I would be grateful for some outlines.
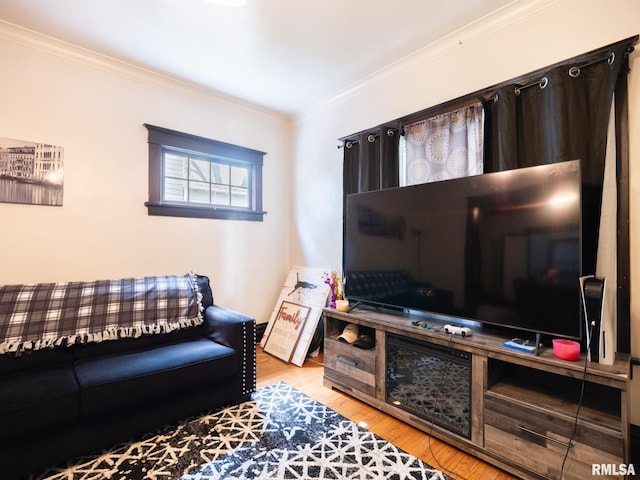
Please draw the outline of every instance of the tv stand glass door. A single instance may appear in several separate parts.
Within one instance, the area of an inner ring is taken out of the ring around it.
[[[423,418],[451,431],[467,438],[471,438],[471,353],[421,341],[412,341],[389,333],[386,343],[386,401],[395,406]]]

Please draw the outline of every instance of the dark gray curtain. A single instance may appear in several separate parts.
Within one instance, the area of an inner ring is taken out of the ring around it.
[[[595,272],[597,245],[608,127],[613,95],[622,64],[626,65],[626,50],[629,44],[621,44],[594,53],[578,63],[574,61],[559,65],[521,85],[515,84],[505,85],[496,90],[494,98],[485,104],[485,135],[489,142],[485,151],[485,173],[577,159],[581,160],[583,183],[583,270],[585,274]],[[574,76],[569,74],[571,67],[581,67],[578,74],[574,68]]]
[[[343,160],[343,233],[346,213],[346,199],[348,194],[365,192],[399,186],[399,131],[393,127],[379,127],[373,130],[359,134],[344,141],[343,146],[344,155]]]
[[[628,55],[638,38],[634,37],[552,67],[547,72],[538,72],[520,83],[501,85],[485,104],[485,173],[577,159],[581,161],[583,190],[582,207],[582,268],[583,274],[595,274],[602,198],[607,135],[613,97],[617,86],[627,82],[620,82],[620,77],[626,77],[628,69]],[[619,310],[618,321],[618,351],[630,351],[628,312],[621,315]],[[622,121],[616,109],[616,125]],[[626,96],[626,90],[617,93]]]
[[[622,44],[594,53],[581,62],[570,61],[537,76],[524,85],[512,84],[502,86],[496,92],[496,97],[485,104],[486,120],[486,137],[490,142],[485,151],[485,171],[490,172],[577,159],[583,160],[582,169],[589,182],[601,183],[602,179],[609,118],[613,94],[621,67],[627,64],[626,51],[630,45]],[[570,69],[585,64],[574,77],[569,74]],[[546,83],[543,89],[540,82]]]
[[[343,255],[344,253],[344,236],[346,220],[347,195],[354,193],[359,193],[399,186],[399,132],[397,128],[389,126],[383,126],[354,136],[343,141]]]
[[[388,188],[399,186],[399,137],[397,129],[390,127],[379,127],[374,130],[360,134],[344,141],[343,186],[344,195]]]

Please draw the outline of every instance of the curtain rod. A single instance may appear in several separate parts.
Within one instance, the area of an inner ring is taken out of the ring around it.
[[[540,89],[544,89],[548,85],[549,81],[547,77],[546,76],[541,79],[537,81],[531,82],[523,85],[519,85],[514,88],[514,92],[517,97],[521,94],[522,90],[529,88],[536,85],[539,85]]]
[[[338,145],[337,147],[338,149],[343,148],[352,148],[352,146],[360,143],[360,140],[346,140],[343,145]],[[375,133],[367,135],[367,142],[373,143],[376,138],[380,137],[381,133]],[[395,129],[389,128],[386,132],[387,136],[392,137],[395,135]]]
[[[574,57],[547,66],[528,73],[459,97],[437,105],[432,106],[385,123],[384,126],[396,122],[400,124],[412,123],[424,118],[429,118],[436,115],[440,112],[453,110],[459,105],[465,102],[469,102],[474,99],[479,100],[484,103],[495,102],[499,101],[497,90],[513,85],[516,80],[525,81],[530,78],[542,75],[556,68],[561,67],[565,68],[571,62],[575,62],[587,59],[596,55],[605,53],[618,48],[626,44],[623,54],[628,55],[635,50],[634,45],[639,40],[640,35],[636,35],[624,39],[617,42],[606,45]],[[341,142],[346,142],[351,141],[352,145],[359,142],[348,138],[355,139],[358,133],[337,139]],[[585,68],[590,65],[583,65],[579,68]],[[608,59],[610,54],[608,53],[606,59]],[[337,148],[343,148],[342,144]],[[377,129],[383,126],[378,125]]]
[[[344,145],[338,145],[337,148],[339,149],[343,148],[347,148],[349,149],[353,147],[353,145],[356,145],[360,143],[360,141],[358,140],[352,140],[344,142]]]
[[[574,78],[579,76],[582,70],[605,61],[611,66],[615,61],[616,56],[614,51],[612,51],[605,57],[599,58],[585,63],[579,66],[573,66],[568,69],[568,75]],[[541,80],[523,85],[515,87],[515,94],[520,95],[522,90],[538,84],[542,90],[548,85],[548,79],[545,75]],[[625,55],[629,55],[635,48],[631,46],[624,51]]]
[[[615,58],[615,52],[612,51],[607,57],[601,58],[584,64],[580,66],[573,66],[569,68],[568,73],[570,77],[576,77],[580,75],[582,69],[587,68],[596,64],[606,61],[610,65],[614,64]],[[630,53],[628,48],[626,52],[626,54]],[[631,47],[631,52],[633,49]]]
[[[585,63],[579,66],[573,66],[568,69],[568,75],[574,78],[579,76],[582,70],[605,61],[611,66],[615,60],[615,52],[611,51],[606,57],[599,58]],[[521,85],[517,85],[514,89],[515,96],[519,96],[522,92],[522,90],[529,88],[536,85],[543,89],[548,85],[548,77],[545,76],[538,80]],[[497,102],[499,98],[497,92],[495,94],[483,99],[486,102],[490,101]],[[623,52],[627,55],[634,51],[634,47],[630,46]]]

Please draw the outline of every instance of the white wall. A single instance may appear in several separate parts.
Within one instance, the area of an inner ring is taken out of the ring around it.
[[[0,137],[64,146],[65,157],[64,200],[62,207],[23,205],[0,203],[0,284],[78,280],[186,273],[191,270],[211,277],[216,302],[256,317],[259,322],[267,321],[289,268],[289,120],[284,117],[40,37],[0,22]],[[170,128],[267,152],[264,167],[264,222],[249,222],[148,216],[144,203],[148,198],[148,173],[147,132],[144,123]]]
[[[292,150],[292,186],[293,224],[291,244],[292,262],[303,265],[339,265],[341,261],[341,176],[342,154],[336,139],[438,104],[640,33],[640,3],[636,0],[540,0],[518,3],[499,17],[489,18],[482,22],[423,50],[299,117],[294,126]],[[630,56],[629,97],[631,172],[632,354],[640,357],[640,291],[636,279],[640,278],[640,165],[640,56],[638,47]],[[632,391],[632,422],[640,425],[640,369],[636,368]]]
[[[502,13],[425,49],[299,117],[290,135],[286,118],[45,39],[0,22],[0,137],[62,145],[65,149],[65,186],[63,207],[0,204],[0,284],[109,278],[134,275],[179,274],[192,270],[211,276],[217,302],[255,316],[261,323],[267,320],[291,265],[330,266],[341,264],[341,238],[342,154],[336,139],[640,33],[640,3],[636,0],[536,0],[519,2]],[[265,222],[240,222],[148,216],[143,204],[147,199],[147,146],[144,122],[266,151],[264,175]],[[640,47],[630,56],[631,250],[632,281],[640,276],[640,170],[637,159],[640,148]],[[640,356],[640,292],[635,281],[632,285],[632,345],[634,357]],[[633,381],[632,421],[640,425],[640,381]]]

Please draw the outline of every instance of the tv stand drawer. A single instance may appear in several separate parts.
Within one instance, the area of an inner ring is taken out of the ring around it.
[[[330,339],[325,339],[325,366],[325,376],[337,382],[351,387],[362,392],[373,396],[375,393],[375,363],[376,354],[375,349],[368,350],[360,349],[349,344]]]
[[[515,462],[537,473],[550,478],[559,478],[564,458],[568,448],[569,453],[565,462],[563,478],[570,479],[579,479],[590,478],[592,471],[592,465],[605,463],[618,464],[623,463],[623,453],[624,449],[622,435],[619,430],[605,428],[580,419],[572,440],[575,419],[569,415],[559,414],[548,409],[543,405],[529,405],[488,391],[485,395],[485,447],[488,451]]]

